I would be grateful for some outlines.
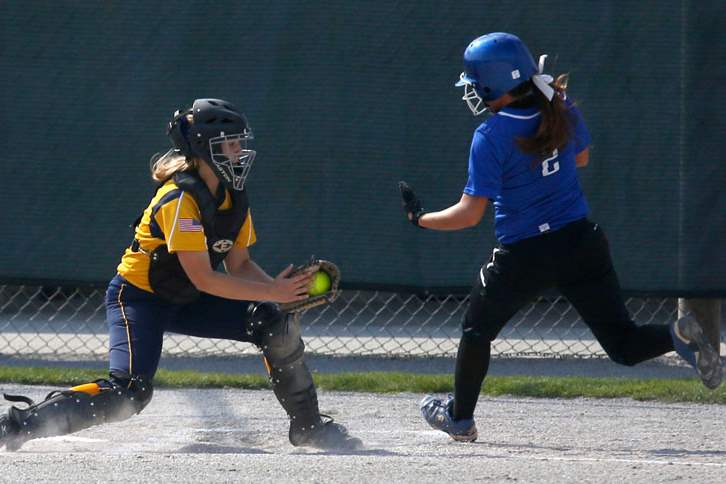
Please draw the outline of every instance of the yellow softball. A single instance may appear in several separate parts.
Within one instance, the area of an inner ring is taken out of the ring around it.
[[[310,285],[309,292],[309,296],[317,296],[325,293],[329,291],[331,287],[331,280],[329,275],[324,271],[320,270],[314,274],[313,279]]]

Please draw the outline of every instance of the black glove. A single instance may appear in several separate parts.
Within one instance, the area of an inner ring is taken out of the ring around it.
[[[425,212],[422,208],[420,200],[418,199],[413,190],[405,181],[400,181],[399,185],[402,201],[402,205],[407,217],[412,224],[420,228],[424,228],[419,223],[419,219]]]

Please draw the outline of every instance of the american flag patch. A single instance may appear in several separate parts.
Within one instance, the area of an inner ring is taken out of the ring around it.
[[[203,230],[202,224],[198,221],[194,219],[188,218],[181,218],[178,220],[179,228],[179,232],[202,232]]]

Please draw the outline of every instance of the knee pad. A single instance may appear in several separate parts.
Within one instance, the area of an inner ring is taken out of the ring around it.
[[[129,376],[128,374],[117,372],[111,372],[109,380],[111,387],[110,392],[100,392],[97,396],[108,410],[106,418],[110,421],[123,420],[141,412],[148,404],[151,400],[153,396],[153,385],[151,379],[140,376]]]
[[[250,309],[249,328],[254,334],[256,343],[262,350],[268,364],[274,368],[280,368],[293,365],[302,359],[304,351],[304,346],[301,336],[299,325],[294,319],[281,312],[274,303],[265,302],[254,306]]]
[[[36,403],[28,397],[21,396],[5,395],[7,401],[25,403],[27,408],[10,407],[8,414],[8,418],[18,430],[14,445],[18,447],[24,442],[31,439],[72,433],[102,423],[124,420],[141,411],[149,402],[153,393],[153,388],[150,381],[140,377],[125,378],[112,374],[110,380],[101,380],[71,388],[70,390],[50,392],[42,402]]]
[[[279,319],[283,319],[285,315],[281,312],[276,304],[269,302],[263,302],[256,304],[251,304],[248,308],[248,319],[250,328],[256,333],[258,332],[261,326],[270,324]]]

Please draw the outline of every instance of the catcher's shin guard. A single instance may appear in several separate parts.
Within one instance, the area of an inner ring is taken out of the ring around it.
[[[301,436],[322,424],[318,406],[317,394],[311,374],[304,361],[304,344],[301,338],[299,324],[297,320],[282,313],[274,303],[261,303],[251,308],[250,331],[253,331],[264,355],[264,359],[274,393],[291,420],[289,437],[292,444],[297,445],[304,440]]]
[[[123,420],[141,411],[149,402],[153,393],[153,388],[150,382],[139,377],[125,378],[113,375],[110,380],[99,380],[63,391],[54,391],[47,395],[44,401],[37,403],[25,396],[4,395],[5,400],[27,404],[26,408],[11,407],[6,415],[0,417],[0,446],[5,445],[8,450],[17,450],[26,442],[32,439],[73,433],[98,424]]]

